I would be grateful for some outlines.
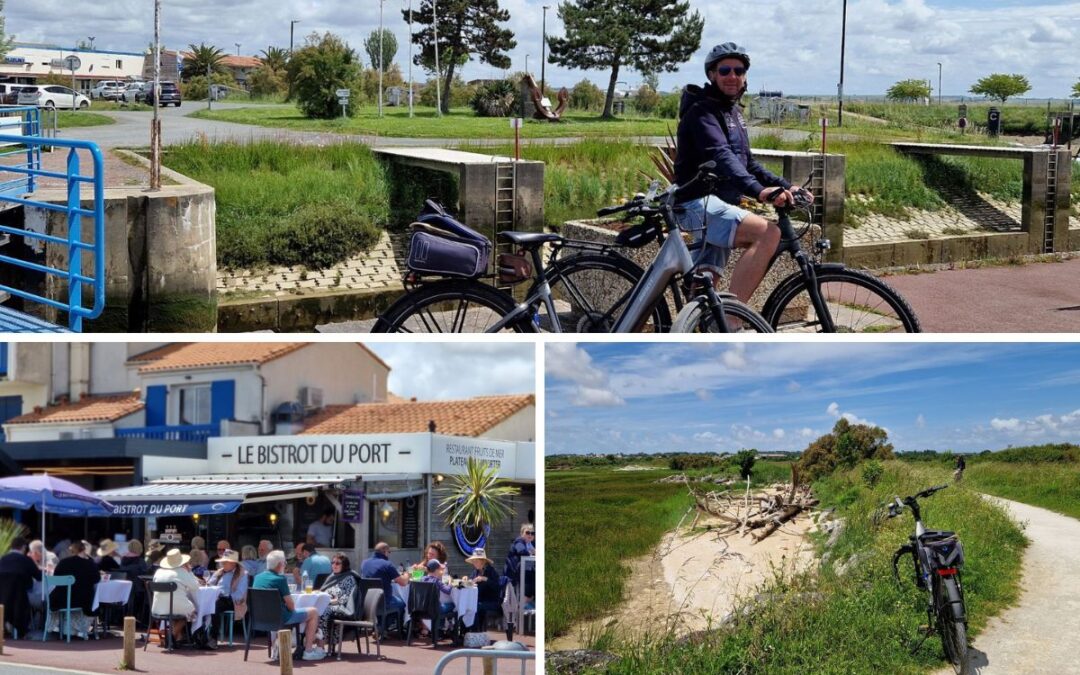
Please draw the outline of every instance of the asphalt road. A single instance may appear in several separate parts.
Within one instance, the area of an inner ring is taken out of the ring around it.
[[[924,332],[1023,333],[1080,332],[1080,257],[1062,262],[1041,263],[891,276],[884,280],[905,297],[918,317]]]

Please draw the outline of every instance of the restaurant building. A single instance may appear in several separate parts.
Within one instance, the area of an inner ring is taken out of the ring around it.
[[[304,540],[308,525],[329,508],[334,511],[332,549],[349,551],[357,562],[380,540],[391,544],[395,562],[415,562],[430,539],[445,541],[458,570],[473,545],[487,544],[491,558],[504,555],[520,524],[532,519],[535,502],[535,402],[532,394],[481,397],[452,401],[420,401],[400,398],[386,390],[390,367],[364,346],[356,343],[297,343],[63,344],[7,343],[9,378],[0,382],[0,394],[20,397],[9,406],[20,413],[3,422],[4,449],[25,471],[58,474],[95,490],[115,505],[115,518],[87,520],[84,535],[156,538],[186,546],[197,533],[210,544],[225,538],[237,549],[265,538],[286,550]],[[453,475],[461,473],[467,457],[483,458],[520,489],[512,504],[516,517],[489,533],[449,528],[438,514],[439,493]]]

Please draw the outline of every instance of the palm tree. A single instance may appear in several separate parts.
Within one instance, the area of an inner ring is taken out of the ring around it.
[[[280,73],[284,71],[287,65],[288,59],[288,50],[281,48],[270,46],[266,50],[262,50],[262,55],[261,59],[264,66],[276,73]]]
[[[189,44],[190,58],[183,61],[182,76],[186,79],[197,76],[206,76],[208,68],[215,73],[229,74],[223,62],[226,55],[222,50],[201,42],[197,47],[193,44]]]
[[[27,530],[23,525],[7,519],[0,519],[0,550],[7,552],[10,548],[12,540],[18,536],[26,536]]]
[[[512,514],[512,509],[509,505],[509,497],[520,493],[520,488],[507,485],[498,476],[498,469],[485,461],[470,457],[467,461],[465,474],[450,477],[449,484],[443,492],[444,496],[439,504],[438,513],[444,515],[447,523],[469,527],[482,528],[496,524]]]

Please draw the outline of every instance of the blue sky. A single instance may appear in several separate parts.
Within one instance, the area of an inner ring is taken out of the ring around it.
[[[1066,97],[1080,74],[1080,1],[849,0],[845,84],[847,93],[881,95],[894,81],[911,78],[930,79],[937,91],[938,62],[942,63],[944,96],[964,95],[975,80],[994,71],[1027,74],[1033,87],[1029,97]],[[661,89],[670,90],[703,79],[701,62],[712,45],[731,40],[741,43],[754,55],[749,84],[752,92],[760,88],[805,94],[835,94],[839,75],[842,0],[775,0],[762,4],[688,0],[706,21],[700,51],[676,72],[661,75]],[[321,0],[286,0],[270,3],[259,0],[163,0],[163,40],[171,48],[205,41],[232,53],[239,42],[243,54],[255,54],[269,45],[288,46],[290,20],[298,18],[297,41],[310,32],[334,31],[359,50],[363,39],[379,25],[379,8],[383,8],[383,25],[397,35],[399,48],[395,61],[406,71],[408,26],[400,13],[410,0]],[[78,3],[76,20],[71,20],[72,4],[67,0],[9,0],[6,4],[7,32],[20,40],[71,45],[93,34],[98,49],[142,51],[153,36],[151,0],[114,0],[103,3]],[[547,4],[547,34],[562,35],[556,0],[498,0],[512,14],[507,26],[516,34],[518,45],[510,54],[514,70],[523,70],[528,54],[530,69],[539,77],[543,8]],[[568,87],[585,78],[606,86],[609,72],[575,71],[549,65],[546,71],[548,83]],[[499,77],[503,72],[473,61],[462,70],[465,79]],[[641,74],[623,70],[618,78],[631,88],[640,85]]]
[[[545,345],[546,392],[545,453],[588,452],[734,451],[751,447],[761,450],[803,450],[811,440],[829,432],[839,418],[884,427],[897,450],[978,451],[1032,443],[1080,442],[1080,343],[754,343],[556,343]]]

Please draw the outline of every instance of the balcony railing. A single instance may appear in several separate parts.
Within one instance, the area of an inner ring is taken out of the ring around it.
[[[116,429],[116,437],[123,438],[139,438],[153,440],[162,440],[192,442],[199,442],[206,441],[210,436],[219,436],[219,424],[206,424],[202,425],[188,425],[156,426],[133,428]]]

